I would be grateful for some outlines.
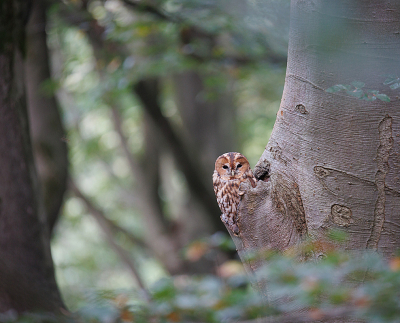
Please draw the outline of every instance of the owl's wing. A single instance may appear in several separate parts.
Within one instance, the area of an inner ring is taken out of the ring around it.
[[[221,183],[221,180],[216,171],[214,171],[213,176],[213,187],[215,194],[216,196]]]

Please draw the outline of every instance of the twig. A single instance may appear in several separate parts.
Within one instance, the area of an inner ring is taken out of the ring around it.
[[[119,112],[117,107],[111,102],[109,102],[111,109],[114,126],[115,130],[119,136],[121,144],[122,149],[128,162],[132,175],[137,181],[139,183],[140,189],[138,192],[143,198],[148,200],[150,195],[150,189],[148,180],[146,177],[142,167],[137,159],[132,152],[129,147],[128,141],[122,128],[122,123],[121,116]],[[151,217],[155,219],[153,219],[152,226],[158,230],[158,233],[154,235],[156,236],[163,232],[167,232],[166,218],[163,212],[154,206],[156,205],[155,201],[148,201],[147,203],[148,205],[146,209],[151,208],[152,212],[147,212],[147,217]],[[154,220],[157,224],[155,226]]]
[[[142,240],[135,236],[129,231],[119,226],[112,221],[105,217],[105,216],[102,212],[100,213],[104,216],[104,220],[111,229],[115,232],[120,232],[124,234],[132,243],[145,249],[149,249],[148,247]]]
[[[140,187],[137,191],[140,197],[137,203],[141,213],[147,232],[147,244],[160,261],[165,265],[168,271],[172,274],[179,272],[182,268],[182,260],[179,258],[176,246],[177,246],[177,241],[176,237],[170,234],[167,229],[168,229],[163,221],[163,215],[157,207],[154,201],[149,200],[150,193],[150,189],[148,181],[144,174],[141,166],[129,148],[127,139],[123,131],[121,117],[117,108],[111,102],[110,103],[115,130],[119,136],[122,148],[128,161],[132,175],[138,182]]]
[[[145,286],[135,265],[131,259],[127,251],[117,244],[114,239],[112,230],[109,224],[110,222],[104,215],[101,210],[95,207],[93,203],[82,193],[71,178],[68,179],[69,188],[74,192],[75,196],[81,199],[90,213],[95,219],[104,233],[109,244],[114,250],[129,269],[132,275],[138,284],[140,288],[145,296],[146,300],[150,300],[150,295]]]

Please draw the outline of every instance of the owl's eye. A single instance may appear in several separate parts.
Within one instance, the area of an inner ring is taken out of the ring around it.
[[[240,164],[238,164],[237,167],[237,169],[243,166]]]
[[[223,166],[224,169],[228,169],[228,166],[226,165]]]

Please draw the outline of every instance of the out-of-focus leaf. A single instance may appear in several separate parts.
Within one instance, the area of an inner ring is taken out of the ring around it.
[[[240,261],[234,260],[230,260],[232,261],[227,261],[220,266],[218,267],[217,271],[219,276],[225,278],[226,278],[239,275],[244,273],[244,269],[242,264]]]
[[[396,89],[400,87],[400,83],[394,83],[390,85],[390,87],[392,90]]]
[[[356,90],[346,91],[346,92],[348,95],[353,96],[359,99],[363,97],[365,92],[360,89],[354,89]]]
[[[350,84],[353,85],[356,89],[360,89],[364,87],[365,85],[365,83],[357,81],[354,81]]]
[[[377,94],[376,97],[382,101],[386,102],[390,102],[390,98],[385,94]]]
[[[351,87],[343,85],[344,84],[337,84],[339,85],[335,85],[327,89],[326,88],[326,92],[333,93],[343,90],[350,90]]]
[[[390,269],[395,272],[400,271],[400,257],[395,257],[391,259],[390,258],[389,265]]]
[[[189,260],[193,262],[198,261],[202,257],[209,251],[209,247],[206,242],[202,241],[195,241],[188,246],[185,251],[185,257]]]
[[[220,231],[218,231],[211,236],[209,240],[210,244],[214,247],[217,247],[223,250],[229,251],[234,250],[236,250],[236,247],[229,235]]]
[[[152,287],[152,294],[154,299],[157,300],[169,300],[176,296],[176,291],[174,286],[172,280],[165,278],[163,278],[156,282]]]
[[[383,83],[385,85],[392,84],[390,83],[396,82],[400,79],[397,76],[393,75],[387,75],[387,77]]]
[[[348,234],[344,231],[342,230],[332,229],[328,231],[327,237],[332,240],[335,241],[342,243],[346,241],[348,237]]]
[[[48,97],[54,96],[56,92],[60,87],[60,85],[59,81],[51,79],[47,79],[40,84],[40,92],[44,95]]]

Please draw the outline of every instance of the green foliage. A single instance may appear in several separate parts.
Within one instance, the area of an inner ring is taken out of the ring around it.
[[[385,94],[381,93],[377,90],[373,90],[365,89],[365,83],[357,81],[355,81],[348,85],[338,84],[326,89],[326,92],[333,93],[343,91],[347,94],[361,100],[372,101],[378,99],[385,102],[390,102],[390,97]]]
[[[170,279],[162,279],[154,284],[150,289],[151,293],[151,301],[147,302],[133,293],[126,290],[115,291],[107,293],[99,293],[86,300],[86,305],[77,314],[85,320],[92,322],[107,322],[111,319],[115,321],[119,318],[129,318],[127,322],[148,322],[152,321],[161,322],[184,322],[188,321],[199,322],[227,322],[233,319],[252,318],[265,314],[265,310],[260,299],[247,284],[239,288],[235,288],[234,280],[226,280],[213,276],[178,276]]]
[[[390,89],[394,90],[400,88],[400,78],[394,75],[387,75],[387,79],[385,80],[383,84],[385,85],[389,85]]]
[[[275,317],[279,320],[280,315],[309,315],[322,319],[342,310],[345,316],[371,322],[397,322],[400,315],[400,258],[395,257],[388,261],[375,252],[346,252],[339,249],[338,241],[343,241],[345,234],[334,231],[328,235],[330,239],[317,241],[308,240],[297,248],[284,254],[273,252],[264,252],[258,259],[267,258],[257,273],[257,278],[266,282],[270,301],[269,305],[252,289],[243,271],[225,277],[208,275],[202,276],[193,276],[183,275],[162,279],[154,283],[150,288],[151,300],[147,301],[137,292],[130,290],[97,291],[87,295],[85,305],[76,313],[86,322],[106,322],[122,320],[128,322],[207,322],[214,323],[253,319],[265,316]],[[303,256],[305,251],[318,255],[325,254],[317,260],[310,258],[305,261]],[[209,245],[213,245],[215,237],[210,237]]]

